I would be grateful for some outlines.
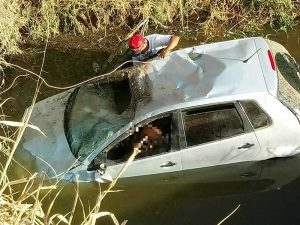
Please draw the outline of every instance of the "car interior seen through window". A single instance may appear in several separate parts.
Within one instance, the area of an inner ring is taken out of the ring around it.
[[[194,109],[184,112],[183,116],[184,120],[184,126],[187,146],[192,146],[201,144],[217,140],[231,137],[240,134],[244,132],[244,128],[242,120],[239,115],[234,105],[231,104],[207,109]]]
[[[157,119],[149,123],[137,126],[132,134],[116,144],[109,149],[104,151],[96,157],[94,161],[94,165],[104,163],[108,166],[114,165],[120,163],[126,162],[133,152],[134,146],[137,144],[141,143],[143,139],[147,136],[147,140],[143,142],[140,149],[141,151],[134,159],[139,159],[169,152],[171,149],[171,138],[172,120],[172,116],[170,115],[165,117]]]
[[[270,119],[262,109],[253,101],[243,101],[239,103],[242,105],[242,106],[254,129],[256,129],[264,127],[269,126],[271,123]]]

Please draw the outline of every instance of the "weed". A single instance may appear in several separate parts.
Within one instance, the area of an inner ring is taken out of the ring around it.
[[[43,41],[46,37],[45,31],[48,30],[51,38],[65,33],[69,33],[75,35],[79,34],[84,35],[88,29],[94,32],[102,30],[106,31],[113,28],[120,27],[127,29],[138,23],[142,18],[149,18],[150,26],[164,28],[172,27],[173,23],[180,24],[181,29],[187,29],[192,25],[191,29],[195,29],[202,30],[208,36],[214,33],[230,29],[233,31],[234,29],[241,30],[246,33],[251,33],[269,23],[273,29],[277,29],[286,30],[295,25],[297,19],[300,15],[299,5],[297,1],[285,0],[252,0],[248,1],[240,0],[193,0],[189,1],[177,0],[172,1],[166,0],[161,1],[157,0],[137,0],[133,1],[125,0],[105,0],[99,1],[77,0],[60,1],[58,0],[42,0],[38,1],[18,0],[0,0],[0,52],[5,55],[10,54],[16,54],[20,52],[20,44],[29,39],[37,41]]]

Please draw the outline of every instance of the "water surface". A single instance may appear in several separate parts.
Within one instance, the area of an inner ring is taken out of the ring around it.
[[[195,224],[208,225],[217,224],[236,207],[240,204],[239,210],[223,224],[264,225],[276,225],[299,224],[300,218],[299,209],[300,189],[300,156],[283,159],[274,159],[261,162],[246,163],[208,168],[170,174],[168,178],[162,179],[159,175],[149,177],[120,180],[116,188],[122,191],[109,194],[102,204],[102,211],[112,211],[120,221],[128,220],[127,224],[146,225],[169,225]],[[82,81],[95,75],[92,69],[92,61],[105,61],[107,54],[103,52],[95,52],[80,50],[65,52],[49,48],[47,52],[43,75],[51,85],[66,86]],[[17,120],[22,116],[24,109],[30,105],[34,89],[35,82],[30,78],[18,80],[14,89],[6,93],[3,97],[12,96],[16,99],[8,102],[5,109],[6,114]],[[300,43],[299,39],[300,25],[286,33],[282,32],[276,32],[266,29],[261,33],[284,45],[299,63],[300,61]],[[68,213],[72,207],[74,196],[74,188],[73,184],[67,184],[55,205],[55,211]],[[94,203],[100,189],[97,183],[80,184],[80,196],[86,208]],[[35,72],[39,72],[41,61],[41,52],[28,56],[28,60],[16,59],[12,62],[28,68],[33,68]],[[59,90],[43,87],[40,92],[39,100],[60,92]],[[186,40],[182,38],[179,47],[181,48],[199,44],[199,40]],[[16,74],[25,74],[21,71],[9,70],[7,74],[7,85]],[[82,212],[79,206],[75,216],[74,224],[79,221],[82,216]],[[99,224],[112,224],[111,219],[99,219]],[[45,202],[45,207],[49,203]]]

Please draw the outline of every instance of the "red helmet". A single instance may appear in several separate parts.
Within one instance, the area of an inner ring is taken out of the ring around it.
[[[128,43],[130,48],[132,49],[136,49],[140,48],[143,43],[145,39],[141,34],[137,33],[135,34],[130,38]]]

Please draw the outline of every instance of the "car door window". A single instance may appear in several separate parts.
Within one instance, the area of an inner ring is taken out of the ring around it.
[[[184,128],[187,146],[192,146],[214,141],[221,139],[228,138],[233,136],[238,135],[244,132],[244,127],[243,122],[237,110],[233,104],[228,105],[220,106],[207,109],[196,109],[188,110],[183,113]]]
[[[114,165],[126,162],[133,152],[134,145],[140,143],[147,135],[147,140],[143,141],[143,142],[140,148],[140,153],[136,156],[135,160],[138,160],[144,158],[166,153],[169,152],[178,146],[178,140],[176,139],[178,136],[177,131],[175,130],[177,126],[175,125],[176,121],[171,114],[155,119],[152,121],[147,123],[143,123],[137,126],[131,133],[131,135],[126,135],[122,140],[112,144],[105,150],[94,159],[93,164],[95,165],[99,164],[104,163],[108,166]]]
[[[242,106],[254,129],[256,129],[266,127],[270,125],[271,124],[271,120],[269,116],[258,106],[258,104],[253,101],[241,101],[240,103]]]

